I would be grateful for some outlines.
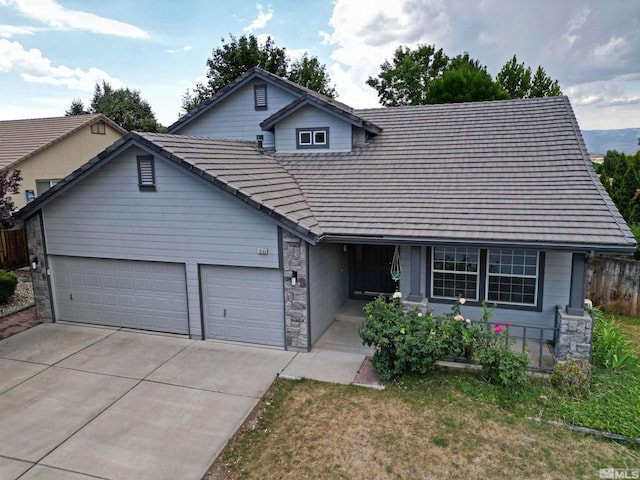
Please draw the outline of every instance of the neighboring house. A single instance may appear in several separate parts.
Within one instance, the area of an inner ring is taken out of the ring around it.
[[[20,170],[23,179],[20,185],[20,192],[16,195],[11,195],[15,205],[19,208],[43,193],[80,166],[125,134],[125,130],[102,114],[0,121],[0,172]]]
[[[458,295],[466,297],[465,315],[479,319],[483,302],[498,304],[492,320],[549,329],[543,333],[548,339],[558,322],[560,359],[590,355],[590,317],[583,311],[585,259],[596,252],[633,253],[636,241],[595,175],[567,97],[356,110],[256,68],[246,73],[219,94],[160,134],[128,134],[18,213],[27,226],[31,255],[41,262],[33,277],[39,318],[120,326],[271,345],[296,350],[308,351],[334,319],[337,310],[350,298],[369,298],[396,290],[388,269],[397,248],[403,273],[398,286],[411,303],[440,312],[448,311]]]

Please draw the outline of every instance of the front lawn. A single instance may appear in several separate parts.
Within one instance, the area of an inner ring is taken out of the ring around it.
[[[299,381],[277,380],[262,400],[256,412],[231,440],[227,448],[214,464],[205,479],[242,478],[346,478],[361,479],[457,478],[498,479],[525,478],[597,478],[600,468],[619,468],[640,469],[640,445],[633,442],[620,443],[567,430],[549,422],[553,421],[640,438],[640,370],[635,368],[608,369],[593,367],[589,393],[576,399],[555,390],[547,378],[532,378],[520,389],[506,388],[484,381],[477,373],[441,370],[420,376],[406,375],[399,380],[388,382],[384,391],[305,380]],[[617,317],[638,354],[640,342],[640,317]]]
[[[542,382],[536,381],[516,395],[485,383],[476,376],[465,372],[437,372],[423,379],[407,379],[389,384],[384,391],[310,381],[277,380],[262,402],[261,416],[249,422],[231,441],[228,448],[215,464],[207,479],[230,478],[475,478],[597,478],[599,468],[640,468],[640,449],[568,431],[552,425],[530,421],[527,416],[548,416],[556,407],[552,398],[539,398],[554,392]]]

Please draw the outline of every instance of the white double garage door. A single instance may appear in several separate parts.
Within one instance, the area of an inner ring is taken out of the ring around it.
[[[185,269],[184,264],[60,256],[50,256],[51,280],[57,320],[182,334],[190,334]],[[279,269],[202,265],[200,269],[200,292],[205,333],[208,338],[212,338],[277,346],[284,346],[283,277]]]

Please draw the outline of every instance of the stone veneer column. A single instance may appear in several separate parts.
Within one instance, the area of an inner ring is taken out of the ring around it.
[[[309,351],[309,331],[308,298],[307,243],[299,238],[282,229],[282,249],[284,276],[284,300],[286,349],[296,351]],[[291,281],[294,274],[295,271],[297,276],[295,287]]]
[[[592,338],[593,320],[590,314],[583,311],[582,315],[569,315],[564,307],[558,305],[557,309],[559,334],[555,347],[556,362],[564,362],[570,360],[585,360],[591,362],[592,346]]]
[[[28,248],[30,263],[32,258],[37,257],[39,263],[36,270],[31,269],[34,296],[36,311],[36,315],[39,320],[51,322],[53,318],[51,306],[51,295],[47,273],[47,262],[41,226],[40,213],[39,213],[25,221],[25,226],[28,243]]]

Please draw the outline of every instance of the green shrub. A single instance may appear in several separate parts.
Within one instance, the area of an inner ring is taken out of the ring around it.
[[[550,376],[550,380],[553,386],[563,394],[571,397],[579,398],[589,393],[591,364],[583,360],[570,360],[566,362],[557,364]]]
[[[441,325],[434,321],[432,313],[422,314],[415,309],[405,312],[399,298],[393,298],[388,300],[382,296],[365,306],[366,317],[358,332],[365,344],[376,347],[372,362],[379,374],[381,379],[386,380],[408,373],[423,374],[435,369],[435,363],[446,355],[450,342],[446,335],[438,334],[441,330]]]
[[[18,282],[16,275],[10,272],[7,272],[3,270],[0,270],[0,303],[6,303],[9,299],[14,293]]]
[[[483,323],[481,333],[476,338],[473,345],[473,354],[474,362],[482,366],[483,377],[490,383],[496,383],[504,387],[511,388],[520,387],[525,384],[527,377],[526,370],[530,360],[527,353],[512,350],[508,338],[508,323],[503,330],[502,325],[496,324],[493,328],[487,323]]]
[[[595,366],[615,370],[626,368],[635,368],[638,361],[634,354],[631,342],[626,338],[626,334],[619,324],[614,318],[605,316],[603,312],[598,309],[594,309],[593,344],[592,343],[593,355],[592,361]]]

